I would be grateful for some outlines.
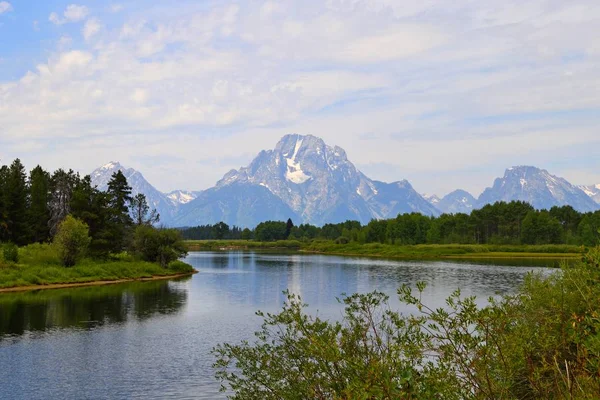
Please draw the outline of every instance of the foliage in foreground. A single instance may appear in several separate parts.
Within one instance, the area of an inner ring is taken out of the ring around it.
[[[224,344],[214,348],[216,375],[233,399],[582,399],[600,399],[600,249],[593,249],[579,264],[568,266],[548,277],[537,274],[530,274],[517,294],[489,300],[488,306],[479,307],[473,297],[463,298],[459,291],[450,296],[444,309],[430,309],[420,300],[425,284],[418,284],[416,292],[405,286],[398,291],[401,301],[421,311],[414,315],[402,315],[387,307],[387,298],[382,292],[344,297],[345,313],[341,322],[329,322],[306,314],[301,299],[288,293],[288,301],[279,314],[257,314],[265,319],[254,343]]]

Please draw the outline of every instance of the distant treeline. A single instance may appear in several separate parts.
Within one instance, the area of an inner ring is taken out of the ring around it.
[[[600,243],[600,210],[593,213],[581,213],[568,206],[554,207],[549,210],[536,210],[527,202],[515,201],[510,203],[500,202],[485,206],[469,214],[444,214],[438,217],[430,217],[415,213],[398,215],[395,219],[381,220],[373,220],[366,226],[357,221],[348,221],[336,224],[327,224],[322,227],[305,224],[294,226],[293,222],[269,221],[261,223],[254,229],[231,228],[225,223],[182,229],[184,238],[190,240],[252,239],[259,241],[268,241],[292,239],[299,240],[311,240],[316,239],[335,240],[341,243],[353,242],[364,243],[383,243],[405,245],[426,244],[568,244],[592,246]]]

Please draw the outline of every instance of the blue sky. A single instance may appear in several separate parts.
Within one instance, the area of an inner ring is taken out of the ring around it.
[[[68,166],[86,173],[112,160],[140,170],[159,190],[202,189],[212,186],[226,171],[248,164],[260,150],[273,148],[280,137],[288,133],[313,134],[346,149],[351,160],[370,177],[388,182],[407,178],[418,191],[443,195],[459,187],[477,195],[510,165],[536,165],[578,184],[600,183],[600,5],[597,0],[456,0],[422,0],[184,1],[171,2],[145,1],[0,1],[0,161],[7,162],[18,156],[32,169],[38,162],[49,169]]]

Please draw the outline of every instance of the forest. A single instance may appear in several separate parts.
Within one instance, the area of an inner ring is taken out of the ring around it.
[[[192,271],[192,268],[178,261],[186,252],[179,230],[157,228],[160,218],[155,210],[151,210],[143,193],[132,197],[132,190],[125,177],[120,171],[113,174],[106,191],[101,191],[92,185],[90,176],[83,177],[71,170],[67,171],[60,169],[51,174],[38,165],[27,174],[21,160],[17,159],[8,166],[0,166],[0,251],[0,287],[25,286],[29,284],[61,283],[165,275],[167,269],[183,272]],[[47,268],[43,267],[68,267],[64,268]]]
[[[430,217],[415,213],[398,215],[395,219],[381,220],[373,220],[365,226],[357,221],[348,221],[336,224],[327,224],[321,227],[305,224],[294,226],[293,221],[265,221],[251,230],[231,227],[224,223],[182,229],[183,237],[188,240],[252,240],[261,241],[292,240],[334,240],[342,244],[350,242],[363,243],[376,243],[406,245],[429,244],[469,244],[524,245],[562,244],[593,246],[600,243],[600,210],[593,213],[580,213],[570,206],[554,207],[549,210],[536,210],[530,204],[518,201],[508,203],[503,202],[487,205],[469,214],[444,214],[438,217]]]

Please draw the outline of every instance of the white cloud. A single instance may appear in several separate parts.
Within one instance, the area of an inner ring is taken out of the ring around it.
[[[83,35],[86,41],[90,39],[95,35],[99,33],[102,28],[102,26],[100,22],[97,18],[91,18],[86,21],[86,22],[82,30]]]
[[[121,26],[102,26],[82,5],[54,17],[55,24],[87,20],[82,28],[85,44],[60,39],[47,61],[22,73],[20,80],[0,83],[0,136],[3,142],[75,140],[85,157],[54,157],[48,152],[36,154],[40,163],[70,159],[82,164],[73,166],[86,171],[109,159],[120,158],[126,165],[132,154],[171,155],[186,160],[168,178],[155,171],[144,171],[149,177],[158,176],[157,186],[166,189],[178,187],[197,189],[211,185],[227,170],[250,158],[261,149],[272,147],[281,135],[291,132],[316,134],[347,149],[351,159],[384,181],[416,176],[424,190],[444,193],[464,177],[466,189],[477,191],[489,183],[464,172],[479,169],[478,176],[492,177],[511,163],[536,163],[551,170],[557,159],[595,159],[600,143],[596,128],[600,122],[600,50],[597,39],[600,9],[595,0],[574,0],[568,3],[552,0],[459,1],[452,5],[445,0],[327,0],[236,2],[226,0],[210,5],[159,5],[142,10],[129,10]],[[198,176],[199,160],[214,160],[220,153],[218,166]],[[576,183],[587,183],[588,176],[575,177],[580,168],[569,168]],[[434,176],[441,169],[446,169],[447,183]]]
[[[0,15],[6,12],[8,12],[12,10],[13,9],[11,4],[5,1],[1,1],[0,4]]]
[[[83,20],[89,15],[89,11],[87,7],[81,5],[73,4],[68,5],[63,13],[62,19],[56,12],[52,12],[49,16],[49,21],[57,25],[62,25],[67,23],[78,22]]]
[[[345,61],[367,63],[377,62],[405,58],[409,57],[433,48],[442,44],[447,40],[445,36],[432,27],[422,26],[401,26],[392,28],[389,33],[378,34],[360,38],[350,43],[340,51],[340,57]]]
[[[74,22],[82,20],[89,14],[87,7],[74,4],[70,4],[66,9],[64,13],[64,17],[69,21]]]

